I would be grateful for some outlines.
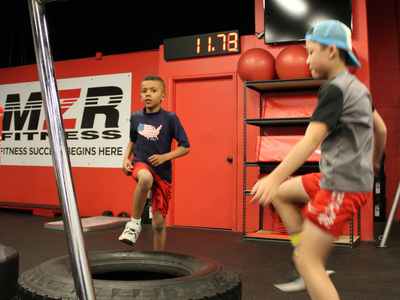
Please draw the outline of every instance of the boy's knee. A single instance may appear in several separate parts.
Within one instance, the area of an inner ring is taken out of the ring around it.
[[[153,184],[153,177],[151,173],[147,170],[142,170],[140,171],[138,172],[138,177],[137,175],[138,180],[138,184],[141,188],[145,189],[150,190]],[[140,175],[139,173],[140,172]]]
[[[287,203],[290,200],[289,197],[285,196],[286,195],[284,190],[280,189],[279,188],[278,193],[272,202],[272,204],[274,207],[279,209],[280,205]]]
[[[275,207],[280,205],[284,205],[288,203],[307,203],[311,200],[309,196],[305,190],[302,179],[302,176],[298,176],[289,179],[283,182],[279,187],[278,192],[273,202],[272,202]]]
[[[154,214],[153,216],[152,225],[154,231],[161,232],[166,228],[165,222],[165,218],[160,214],[159,213],[159,217],[154,218]]]
[[[165,228],[165,222],[157,221],[153,221],[152,224],[153,230],[158,232],[162,232]]]

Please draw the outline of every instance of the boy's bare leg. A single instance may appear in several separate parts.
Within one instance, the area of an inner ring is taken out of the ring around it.
[[[147,169],[143,169],[138,171],[137,176],[136,174],[138,183],[134,193],[133,207],[132,212],[132,216],[131,221],[127,222],[127,223],[123,232],[119,238],[120,241],[129,245],[132,246],[134,245],[141,231],[141,217],[143,213],[144,207],[146,203],[147,195],[148,192],[152,186],[153,182],[153,178],[151,173]]]
[[[324,267],[331,251],[333,236],[324,231],[310,221],[306,219],[304,223],[304,230],[303,241],[299,255],[295,263],[297,268],[305,283],[311,299],[316,300],[322,299],[325,300],[336,300],[340,299],[338,294],[332,282],[326,272]]]
[[[153,213],[152,226],[154,233],[154,251],[164,251],[166,239],[166,230],[165,217],[161,214],[159,210],[157,210],[157,211]]]
[[[272,203],[277,211],[289,235],[290,234],[301,231],[303,228],[303,222],[304,222],[301,210],[296,203],[308,203],[310,199],[304,188],[302,181],[301,176],[297,176],[289,179],[282,183],[279,188],[278,193],[276,197]]]
[[[147,198],[147,194],[148,192],[151,188],[153,184],[153,177],[149,170],[143,169],[142,169],[137,173],[136,177],[137,176],[138,183],[134,193],[133,208],[132,213],[132,217],[136,219],[140,219],[143,213]]]
[[[273,203],[283,222],[290,236],[291,243],[294,248],[292,259],[296,266],[299,255],[303,250],[304,232],[304,220],[300,209],[296,203],[308,203],[310,199],[304,188],[301,176],[297,176],[286,181],[279,187],[278,194]],[[306,287],[296,268],[274,283],[277,288],[285,292],[291,292],[304,290]],[[331,270],[325,272],[325,268],[323,270],[325,275],[327,274],[331,275],[335,273]],[[322,263],[325,266],[326,258]]]

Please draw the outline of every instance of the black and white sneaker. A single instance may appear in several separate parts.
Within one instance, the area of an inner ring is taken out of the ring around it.
[[[293,292],[302,291],[306,289],[305,283],[304,282],[302,278],[292,263],[292,269],[286,276],[274,283],[274,286],[284,292]],[[326,270],[326,273],[330,276],[332,276],[335,272],[336,271],[330,270]]]

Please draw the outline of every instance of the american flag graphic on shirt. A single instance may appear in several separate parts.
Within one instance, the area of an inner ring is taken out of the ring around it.
[[[138,127],[138,133],[143,136],[145,137],[149,140],[158,140],[158,136],[160,131],[162,127],[162,125],[161,125],[157,128],[151,125],[147,125],[142,123],[140,123]]]

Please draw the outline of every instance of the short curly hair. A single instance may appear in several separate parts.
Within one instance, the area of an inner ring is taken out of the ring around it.
[[[156,75],[149,75],[145,77],[142,81],[142,82],[147,81],[157,81],[161,82],[164,90],[165,92],[165,83],[162,78]]]

